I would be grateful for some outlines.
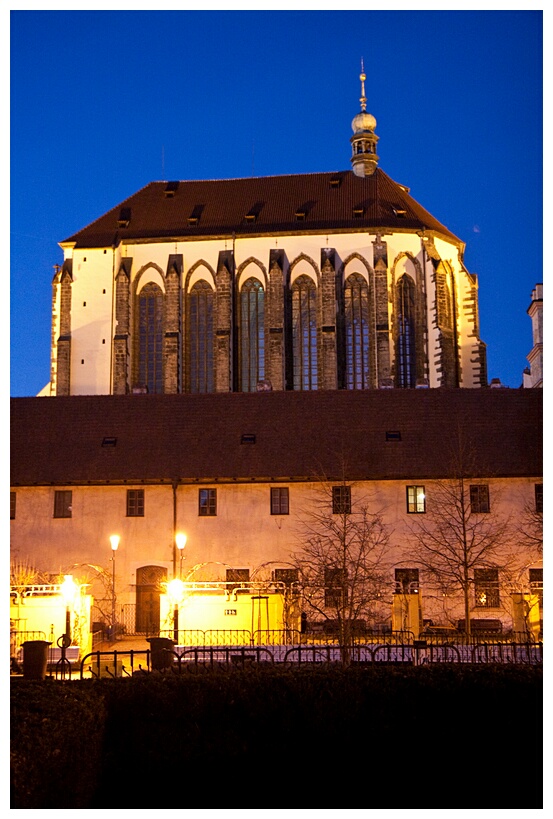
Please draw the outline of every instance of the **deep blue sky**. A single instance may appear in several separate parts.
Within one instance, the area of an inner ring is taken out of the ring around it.
[[[365,62],[367,109],[376,117],[380,166],[395,180],[410,187],[413,197],[466,243],[465,264],[479,279],[481,336],[488,346],[488,376],[519,388],[532,344],[531,323],[526,313],[534,285],[542,280],[542,12],[536,11],[296,11],[145,11],[11,11],[11,396],[35,395],[49,380],[53,265],[62,261],[60,242],[151,181],[163,179],[207,179],[340,170],[350,168],[350,122],[359,109],[361,56]]]

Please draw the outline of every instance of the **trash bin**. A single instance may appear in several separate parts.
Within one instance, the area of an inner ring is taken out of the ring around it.
[[[173,650],[175,645],[174,641],[168,638],[159,637],[148,638],[151,648],[151,666],[152,670],[161,670],[171,668],[173,664],[174,658]]]
[[[52,643],[45,641],[37,640],[35,641],[25,641],[23,644],[23,668],[24,678],[35,680],[44,680],[46,676],[48,648]]]

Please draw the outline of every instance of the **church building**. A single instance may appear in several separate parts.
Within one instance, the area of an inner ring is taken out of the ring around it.
[[[351,170],[334,172],[219,180],[152,182],[63,242],[64,262],[54,276],[51,380],[42,395],[121,395],[134,392],[165,393],[247,392],[261,389],[284,390],[467,387],[487,387],[486,348],[479,335],[477,278],[464,267],[464,244],[378,166],[376,120],[366,109],[365,74],[361,74],[361,110],[352,120]]]

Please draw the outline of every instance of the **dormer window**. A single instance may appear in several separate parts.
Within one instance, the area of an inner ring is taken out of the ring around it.
[[[131,217],[131,208],[121,208],[118,219],[118,228],[127,228],[129,225]]]

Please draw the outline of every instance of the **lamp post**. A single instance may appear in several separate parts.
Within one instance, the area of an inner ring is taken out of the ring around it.
[[[176,645],[178,643],[179,621],[179,604],[182,598],[184,585],[182,580],[179,578],[175,578],[169,582],[167,586],[168,593],[173,603],[173,639]]]
[[[112,607],[111,630],[112,640],[115,640],[116,598],[115,593],[115,556],[120,540],[120,536],[115,534],[110,536],[110,541],[112,552]]]
[[[76,591],[77,588],[72,575],[65,575],[64,580],[60,587],[60,590],[66,606],[65,615],[65,632],[63,641],[67,648],[71,643],[71,606],[73,605]]]
[[[182,579],[182,565],[184,548],[186,544],[187,538],[186,534],[180,532],[175,535],[175,539],[176,545],[179,551],[180,556],[179,569],[179,578]]]

